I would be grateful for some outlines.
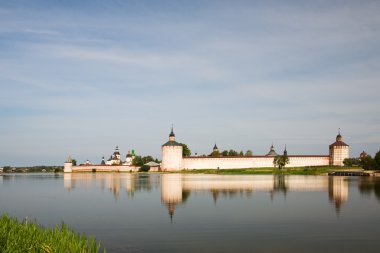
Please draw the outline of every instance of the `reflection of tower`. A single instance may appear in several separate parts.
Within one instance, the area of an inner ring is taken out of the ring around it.
[[[128,195],[133,196],[134,194],[135,188],[135,184],[136,178],[135,174],[127,174],[126,179],[124,180],[126,180],[125,184],[125,188]]]
[[[115,199],[117,199],[119,195],[120,189],[120,178],[118,174],[112,174],[112,190],[115,197]]]
[[[329,200],[335,204],[336,211],[339,215],[342,204],[347,201],[348,197],[348,183],[345,179],[345,177],[334,176],[330,176],[329,179]]]
[[[168,211],[171,218],[172,219],[176,205],[182,202],[183,195],[182,192],[182,175],[180,174],[162,174],[161,177],[161,197],[162,203],[168,206]]]
[[[70,173],[64,173],[64,188],[70,191],[73,187],[74,189],[74,185],[73,185],[74,183],[72,179],[72,174]]]

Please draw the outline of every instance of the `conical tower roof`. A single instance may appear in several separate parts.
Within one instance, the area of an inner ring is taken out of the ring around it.
[[[270,148],[270,151],[265,155],[268,156],[278,156],[278,155],[274,149],[274,145],[272,144]]]

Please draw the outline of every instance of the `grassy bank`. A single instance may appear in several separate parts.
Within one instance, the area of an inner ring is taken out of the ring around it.
[[[4,253],[23,252],[42,252],[47,253],[86,252],[91,253],[96,252],[100,252],[100,246],[93,237],[87,238],[86,236],[76,233],[69,229],[66,225],[58,226],[52,229],[47,229],[26,220],[22,222],[17,221],[17,219],[11,218],[7,215],[0,216],[0,252]]]
[[[286,167],[281,170],[277,168],[260,168],[238,169],[211,169],[189,170],[182,170],[181,173],[198,174],[210,174],[231,175],[264,175],[269,174],[292,175],[321,175],[326,174],[333,171],[346,170],[361,170],[361,167],[340,167],[318,166],[311,167]]]

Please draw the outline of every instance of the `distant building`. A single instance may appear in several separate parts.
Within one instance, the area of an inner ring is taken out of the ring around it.
[[[71,172],[88,171],[92,172],[101,171],[116,171],[120,172],[121,171],[125,172],[138,171],[139,167],[134,165],[133,167],[132,162],[135,156],[134,149],[131,153],[129,150],[126,156],[125,162],[122,161],[120,152],[118,146],[116,146],[115,150],[108,160],[106,162],[104,156],[102,158],[100,164],[94,164],[88,160],[84,163],[78,166],[73,165],[73,161],[70,156],[68,158],[64,164],[64,172]]]
[[[273,143],[270,148],[270,151],[265,155],[268,156],[278,156],[278,155],[275,150],[274,147]]]
[[[118,146],[117,145],[113,154],[112,154],[108,160],[107,159],[106,165],[121,165],[122,163],[121,159],[120,158],[120,154]]]
[[[149,171],[154,172],[158,172],[159,170],[159,166],[161,165],[153,161],[149,162],[143,165],[148,166],[150,167]]]
[[[360,153],[359,159],[361,159],[366,157],[369,155],[364,151]]]

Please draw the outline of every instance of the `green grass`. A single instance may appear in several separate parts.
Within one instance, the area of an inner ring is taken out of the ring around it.
[[[312,167],[286,167],[281,170],[277,168],[259,168],[237,169],[210,169],[188,170],[182,170],[181,173],[190,174],[210,174],[231,175],[266,175],[270,174],[291,175],[321,175],[326,174],[333,171],[342,170],[361,169],[357,167],[340,167],[318,166],[314,166]]]
[[[85,235],[81,235],[72,231],[64,224],[55,227],[51,229],[44,228],[27,220],[20,222],[16,219],[12,218],[7,215],[0,216],[0,252],[5,253],[31,252],[36,253],[58,253],[75,252],[86,253],[100,252],[100,244],[92,237],[87,238]]]

